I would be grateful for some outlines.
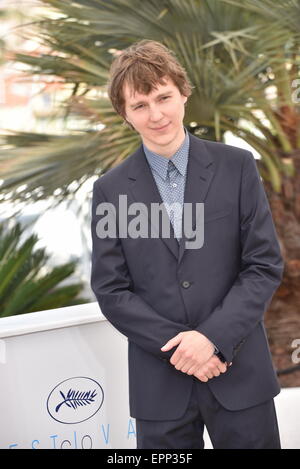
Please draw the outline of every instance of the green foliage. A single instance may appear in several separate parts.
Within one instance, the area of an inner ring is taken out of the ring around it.
[[[12,229],[6,229],[3,222],[0,226],[0,317],[9,316],[37,311],[45,310],[84,303],[88,302],[88,299],[77,297],[84,285],[80,283],[63,286],[59,286],[60,282],[72,275],[75,270],[76,264],[71,262],[52,268],[51,270],[46,268],[46,263],[49,257],[46,253],[44,249],[34,249],[39,237],[34,234],[28,237],[25,241],[21,242],[20,239],[25,230],[18,222]],[[44,274],[40,274],[44,268],[48,272]]]

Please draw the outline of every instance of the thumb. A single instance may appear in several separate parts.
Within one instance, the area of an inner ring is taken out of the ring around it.
[[[167,351],[169,350],[180,343],[182,339],[181,334],[180,332],[179,334],[174,337],[171,339],[162,347],[161,348],[162,351]]]

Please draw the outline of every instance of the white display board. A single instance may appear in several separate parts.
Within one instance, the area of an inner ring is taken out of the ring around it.
[[[0,319],[0,448],[72,449],[91,448],[136,448],[135,420],[129,417],[127,345],[127,339],[112,327],[102,316],[97,303],[82,305]]]

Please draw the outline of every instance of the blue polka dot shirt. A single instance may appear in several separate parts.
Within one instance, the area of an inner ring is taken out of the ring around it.
[[[170,159],[166,157],[150,151],[143,143],[143,147],[146,158],[150,167],[158,189],[173,226],[174,232],[178,241],[182,235],[182,216],[186,178],[189,149],[189,135],[185,127],[185,139],[180,147]]]

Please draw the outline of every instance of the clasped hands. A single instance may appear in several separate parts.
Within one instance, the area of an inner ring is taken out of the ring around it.
[[[178,344],[178,347],[171,357],[170,362],[176,369],[188,374],[193,375],[201,381],[206,382],[210,379],[226,372],[227,368],[232,364],[223,363],[214,353],[214,346],[207,337],[197,331],[188,331],[184,332],[181,332],[166,343],[161,349],[163,351],[168,351]]]

